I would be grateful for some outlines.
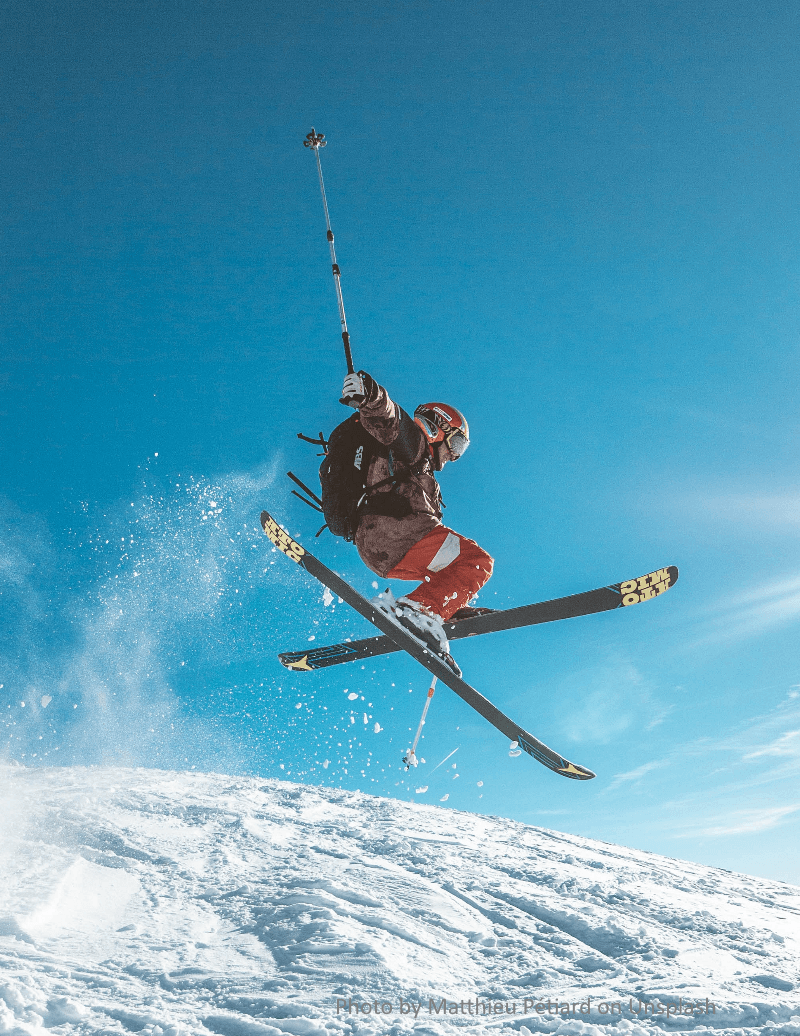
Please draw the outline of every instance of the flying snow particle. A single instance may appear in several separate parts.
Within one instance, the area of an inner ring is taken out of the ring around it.
[[[330,764],[330,760],[326,759],[323,763],[322,765],[324,769],[327,769]]]
[[[348,700],[352,701],[356,700],[359,696],[356,692],[352,692],[348,694]]]
[[[482,787],[484,783],[483,781],[478,781],[477,783],[477,787]]]
[[[41,699],[41,707],[46,708],[52,700],[52,697],[48,695],[43,695]]]
[[[423,786],[421,787],[416,789],[416,794],[423,794],[427,792],[428,788],[428,786]]]
[[[377,590],[379,587],[379,585],[377,581],[373,581],[371,585],[372,585],[373,588]]]
[[[333,602],[334,598],[333,595],[328,587],[325,587],[323,595],[323,603],[325,607],[330,606]]]
[[[374,727],[374,733],[378,733],[382,731],[383,728],[380,725],[376,720]]]
[[[439,800],[440,802],[444,802],[448,800],[449,798],[449,793],[445,793]]]

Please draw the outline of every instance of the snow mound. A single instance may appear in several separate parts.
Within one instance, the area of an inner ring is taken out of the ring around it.
[[[0,1034],[145,1032],[154,1036],[318,1036],[470,1033],[639,1034],[656,1030],[800,1036],[800,889],[498,819],[331,789],[220,775],[103,768],[0,769]]]

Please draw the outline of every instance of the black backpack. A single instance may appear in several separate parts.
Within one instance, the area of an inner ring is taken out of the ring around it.
[[[371,460],[379,448],[378,442],[363,429],[358,413],[353,415],[333,429],[326,446],[326,454],[318,471],[322,490],[322,507],[328,528],[335,535],[350,541],[354,538],[358,522],[358,509],[364,499],[366,490],[365,482]]]
[[[354,414],[334,429],[327,442],[326,455],[320,467],[319,476],[322,489],[322,507],[328,529],[335,535],[353,542],[360,519],[366,514],[380,514],[402,519],[412,513],[410,501],[394,492],[374,495],[376,490],[389,485],[395,486],[408,477],[407,473],[389,477],[367,488],[366,480],[370,464],[375,456],[387,457],[392,471],[392,454],[389,448],[381,444],[362,427],[359,414]],[[424,458],[420,465],[414,465],[413,472],[425,463]]]

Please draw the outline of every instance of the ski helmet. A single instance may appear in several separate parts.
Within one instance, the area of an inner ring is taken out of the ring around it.
[[[454,459],[459,459],[469,445],[469,428],[466,420],[459,410],[447,404],[434,402],[419,405],[414,412],[414,420],[423,432],[430,445],[443,441],[447,446]]]

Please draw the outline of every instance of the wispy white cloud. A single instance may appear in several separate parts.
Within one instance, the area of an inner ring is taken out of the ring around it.
[[[628,736],[629,732],[646,730],[662,721],[670,707],[657,702],[651,689],[649,680],[627,659],[620,657],[609,657],[603,664],[569,674],[561,682],[558,695],[562,700],[574,703],[573,709],[564,717],[565,735],[576,741],[602,743],[621,737]]]
[[[703,828],[699,831],[692,832],[693,836],[697,834],[709,837],[721,837],[755,833],[765,831],[778,825],[787,817],[800,811],[800,802],[766,809],[750,809],[733,811],[724,823],[709,827]]]
[[[770,628],[788,624],[800,617],[800,574],[794,574],[787,578],[762,584],[736,596],[717,601],[708,612],[709,628],[695,643],[716,642],[756,635]]]
[[[756,636],[768,630],[798,622],[800,618],[800,573],[797,569],[797,545],[800,538],[800,492],[793,486],[785,491],[774,492],[713,490],[701,488],[674,497],[664,506],[686,518],[705,523],[714,530],[714,535],[734,537],[741,541],[757,544],[762,538],[777,537],[784,547],[784,556],[791,567],[780,576],[753,587],[745,593],[735,596],[726,595],[724,586],[715,600],[707,591],[702,611],[698,615],[697,638],[691,642],[693,647]]]
[[[792,730],[783,733],[770,743],[745,754],[744,759],[752,759],[764,756],[787,756],[800,758],[800,730]]]
[[[720,748],[740,753],[743,758],[752,753],[759,753],[763,747],[796,732],[800,727],[800,703],[790,690],[785,698],[767,711],[744,720],[726,735],[715,739]]]
[[[800,804],[797,800],[797,781],[800,776],[800,707],[793,687],[785,699],[767,712],[754,716],[711,737],[680,743],[662,760],[616,776],[607,790],[634,782],[660,766],[687,767],[695,776],[692,785],[676,798],[660,803],[661,822],[675,839],[686,839],[754,836],[783,824],[800,811]]]
[[[666,760],[650,761],[635,769],[615,775],[612,781],[605,790],[608,792],[612,791],[624,784],[639,781],[649,773],[655,770],[663,767],[668,764]]]
[[[700,514],[724,524],[757,525],[762,528],[782,529],[793,528],[800,530],[800,493],[793,491],[782,493],[741,493],[699,494],[683,499],[683,503],[690,506],[694,515]]]
[[[791,597],[800,592],[800,573],[778,581],[773,581],[751,589],[730,599],[731,606],[738,607],[768,602],[777,598]]]

